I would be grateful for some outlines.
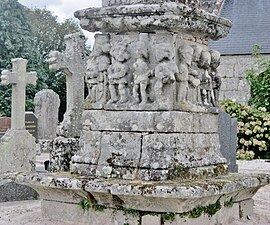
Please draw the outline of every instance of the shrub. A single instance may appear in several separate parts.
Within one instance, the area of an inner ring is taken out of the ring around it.
[[[260,107],[256,109],[250,106],[238,103],[231,100],[225,100],[221,102],[221,107],[229,114],[233,117],[237,118],[238,122],[238,136],[237,158],[240,159],[246,159],[250,160],[254,158],[269,158],[270,154],[270,114],[265,107]]]
[[[253,55],[255,59],[255,62],[251,69],[247,70],[246,73],[246,77],[250,85],[251,89],[251,97],[249,103],[249,105],[251,105],[257,108],[260,107],[264,107],[269,113],[270,111],[270,59],[262,56],[260,53],[260,46],[254,44],[253,49]]]

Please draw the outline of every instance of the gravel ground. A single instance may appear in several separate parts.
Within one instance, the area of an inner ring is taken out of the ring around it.
[[[28,201],[14,202],[0,203],[0,225],[74,225],[74,223],[70,223],[58,221],[53,221],[42,217],[41,210],[41,201],[37,200],[35,201]],[[270,224],[270,185],[267,185],[259,190],[254,197],[255,206],[254,207],[254,214],[251,220],[245,221],[234,221],[233,225],[265,225]],[[263,160],[256,160],[252,161],[242,161],[238,162],[239,166],[239,173],[259,173],[270,174],[270,163]],[[80,225],[82,224],[76,223],[76,225]],[[42,160],[42,157],[39,159]]]

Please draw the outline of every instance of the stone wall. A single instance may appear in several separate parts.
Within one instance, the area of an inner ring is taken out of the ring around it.
[[[228,99],[234,99],[239,102],[243,103],[247,103],[250,97],[250,87],[245,77],[245,71],[250,68],[251,68],[255,60],[251,55],[240,55],[236,56],[221,56],[221,64],[218,69],[219,75],[222,79],[222,83],[220,92],[220,96],[219,100]],[[270,57],[268,54],[267,57]]]

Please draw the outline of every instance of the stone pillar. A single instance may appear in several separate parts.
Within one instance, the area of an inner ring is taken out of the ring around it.
[[[1,161],[0,166],[0,173],[17,172],[28,172],[32,171],[35,167],[35,139],[29,132],[25,130],[25,97],[26,85],[29,84],[35,85],[37,79],[36,72],[32,72],[28,73],[26,71],[27,60],[19,58],[12,60],[13,67],[11,72],[7,70],[2,71],[1,82],[2,85],[12,84],[12,107],[11,130],[7,131],[1,140],[0,145],[0,157]]]
[[[81,20],[81,26],[85,29],[92,32],[100,31],[103,33],[96,36],[91,58],[88,62],[86,79],[89,91],[83,115],[83,130],[80,142],[80,150],[72,159],[71,172],[99,177],[114,177],[124,179],[159,180],[186,180],[213,177],[227,172],[226,160],[220,153],[218,129],[218,96],[220,85],[220,79],[217,75],[217,69],[220,63],[220,53],[208,48],[208,39],[217,40],[227,35],[231,26],[230,21],[208,13],[215,7],[217,2],[213,1],[206,8],[205,1],[179,1],[169,0],[165,1],[155,0],[149,1],[131,0],[103,0],[103,8],[90,8],[75,12],[75,16]]]

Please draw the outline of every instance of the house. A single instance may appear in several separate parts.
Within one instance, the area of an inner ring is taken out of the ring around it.
[[[220,96],[220,100],[227,99],[236,99],[238,102],[247,103],[250,97],[250,87],[245,78],[245,71],[252,66],[254,62],[254,58],[252,57],[253,47],[255,45],[261,46],[261,53],[267,56],[270,55],[270,0],[225,0],[221,13],[221,16],[231,20],[233,24],[231,31],[227,37],[218,41],[211,41],[209,44],[211,48],[220,52],[222,56],[221,59],[221,65],[219,68],[219,74],[222,79],[222,83]]]

